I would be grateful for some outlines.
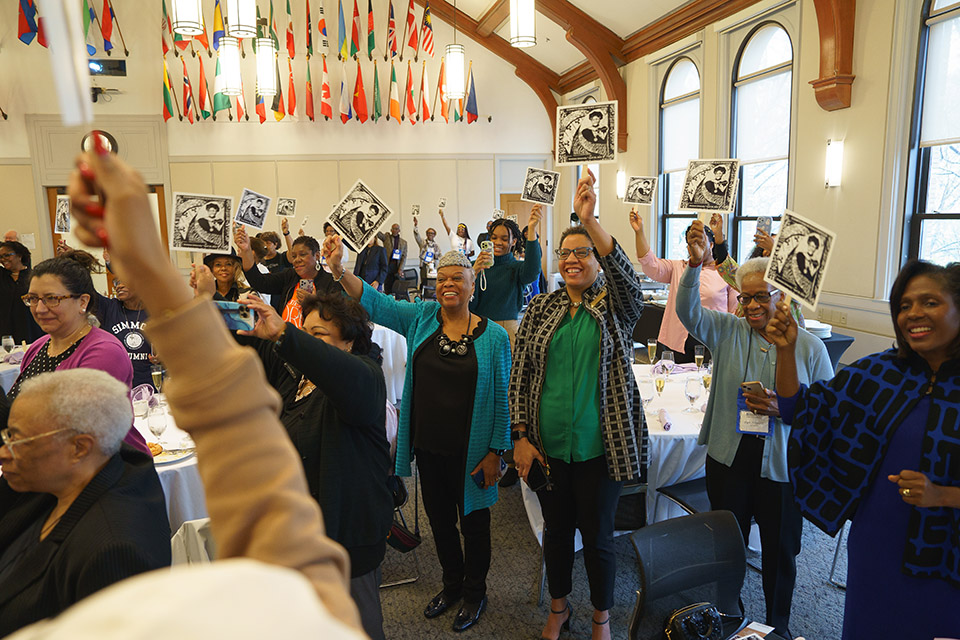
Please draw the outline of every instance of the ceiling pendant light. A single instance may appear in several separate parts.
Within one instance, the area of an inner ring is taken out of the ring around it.
[[[453,21],[454,35],[454,43],[447,45],[445,49],[445,67],[447,91],[448,98],[453,99],[462,99],[465,95],[465,49],[463,45],[456,43],[456,17],[457,13],[456,0],[454,0],[454,17]]]
[[[226,27],[227,35],[237,38],[251,38],[256,37],[257,33],[256,28],[256,0],[227,0],[226,4],[227,12],[226,17],[227,23]]]
[[[277,94],[277,77],[276,58],[277,50],[272,38],[255,38],[257,77],[257,93],[263,96],[273,96]]]
[[[222,93],[229,96],[238,96],[242,94],[242,88],[240,62],[240,42],[236,37],[224,36],[220,38],[219,63],[222,76]]]
[[[195,36],[203,34],[203,20],[201,0],[173,0],[172,9],[173,16],[172,23],[172,28],[175,33],[187,36]]]
[[[535,0],[510,0],[510,43],[512,47],[521,48],[534,46],[537,42],[536,38],[535,21],[536,11]]]

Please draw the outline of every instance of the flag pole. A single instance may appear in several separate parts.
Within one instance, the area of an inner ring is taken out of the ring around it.
[[[389,9],[388,7],[387,21],[387,25],[385,43],[385,48],[384,59],[385,63],[388,59],[389,51]]]
[[[245,59],[245,50],[243,44],[243,39],[238,38],[239,42],[239,47],[241,52],[241,56]]]
[[[401,63],[403,60],[403,55],[406,47],[407,37],[408,22],[405,15],[404,18],[404,33],[399,49],[399,59]],[[407,8],[409,14],[409,4]]]
[[[113,16],[113,21],[117,28],[118,33],[120,37],[124,50],[124,55],[129,57],[129,51],[125,43],[125,39],[122,33],[122,30],[119,24],[116,12],[113,9],[112,1],[108,0],[109,7],[112,12]]]
[[[2,116],[3,120],[7,120],[8,119],[8,115],[4,112],[2,108],[0,108],[0,116]]]
[[[422,30],[418,35],[417,44],[415,48],[415,56],[414,61],[415,63],[419,60],[419,55],[420,45],[422,37]],[[417,27],[415,21],[415,30]]]
[[[102,25],[99,18],[94,11],[94,19],[97,23],[98,29],[102,35],[103,32]],[[106,47],[105,50],[106,55],[111,56],[112,54],[112,50],[106,50]]]
[[[212,95],[209,89],[209,84],[206,77],[205,73],[203,74],[204,84],[204,88],[208,97],[210,101],[211,113],[213,121],[216,122],[216,112],[213,108],[213,100],[210,96]],[[201,71],[203,71],[202,67],[203,63],[201,58],[200,63],[201,67]],[[203,106],[201,105],[201,111]]]
[[[431,111],[431,121],[435,121],[436,111],[436,104],[442,87],[443,79],[443,72],[438,79],[438,88],[435,94],[433,103]],[[441,56],[441,69],[444,69],[444,58],[445,57]]]

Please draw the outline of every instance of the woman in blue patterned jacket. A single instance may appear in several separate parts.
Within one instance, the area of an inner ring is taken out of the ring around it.
[[[507,389],[510,372],[510,348],[506,330],[468,310],[476,279],[468,258],[455,250],[439,258],[435,301],[402,302],[377,291],[342,267],[341,239],[337,236],[326,237],[323,252],[334,278],[352,298],[359,299],[373,321],[406,336],[408,352],[404,387],[400,410],[396,467],[398,475],[409,476],[411,457],[416,456],[422,487],[424,508],[429,518],[443,574],[443,589],[426,605],[424,616],[436,618],[462,598],[464,602],[453,623],[454,631],[463,631],[477,622],[486,605],[485,580],[491,556],[489,507],[496,502],[503,452],[510,446]],[[458,518],[464,541],[462,550],[456,524]]]
[[[574,208],[582,224],[563,231],[557,252],[565,288],[532,299],[519,328],[510,387],[510,407],[515,447],[514,458],[518,474],[526,480],[534,458],[548,467],[553,487],[538,491],[545,524],[543,544],[552,608],[541,637],[557,638],[562,628],[569,628],[572,611],[566,597],[571,592],[575,529],[581,529],[586,567],[594,609],[592,633],[594,640],[610,639],[609,610],[613,603],[616,566],[613,544],[614,514],[623,482],[646,477],[646,429],[639,394],[632,371],[633,351],[632,331],[643,309],[640,279],[623,250],[595,219],[594,175],[588,171],[578,184]]]
[[[943,267],[915,260],[904,266],[891,290],[890,306],[898,348],[865,357],[840,371],[833,379],[804,387],[798,383],[794,355],[797,327],[782,301],[767,330],[777,346],[777,388],[781,416],[793,427],[787,456],[797,501],[804,516],[831,536],[837,534],[849,518],[847,587],[843,631],[843,639],[960,637],[960,442],[960,262]]]

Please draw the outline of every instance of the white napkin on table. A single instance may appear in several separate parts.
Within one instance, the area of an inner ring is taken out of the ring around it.
[[[662,408],[658,410],[657,415],[658,419],[660,422],[664,431],[669,431],[672,425],[672,420],[669,414],[665,409]]]

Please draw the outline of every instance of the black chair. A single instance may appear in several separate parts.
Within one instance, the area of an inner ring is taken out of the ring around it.
[[[412,289],[415,296],[418,292],[419,277],[417,269],[409,268],[399,273],[394,281],[391,293],[397,298],[403,300],[408,300],[412,299],[411,292]]]
[[[697,602],[711,602],[724,615],[724,638],[728,637],[749,622],[743,617],[739,599],[746,571],[745,549],[737,521],[730,511],[710,511],[651,524],[630,535],[638,558],[640,582],[636,603],[629,622],[629,640],[662,637],[665,619],[672,611]],[[772,633],[766,637],[772,640],[780,638]]]
[[[710,503],[707,494],[705,476],[696,479],[658,488],[654,508],[655,513],[661,496],[672,501],[689,514],[693,514],[710,511]]]

